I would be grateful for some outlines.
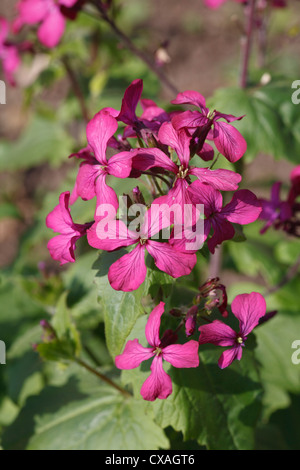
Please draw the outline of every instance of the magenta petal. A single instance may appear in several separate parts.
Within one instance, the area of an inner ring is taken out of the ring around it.
[[[94,153],[95,157],[100,163],[101,165],[106,166],[107,164],[106,153],[107,145],[109,140],[114,134],[118,128],[118,124],[115,118],[106,112],[101,111],[94,116],[92,120],[88,123],[87,128],[87,138],[89,145],[92,149]]]
[[[60,195],[59,200],[59,204],[50,212],[46,218],[46,227],[51,228],[54,232],[61,233],[69,233],[72,229],[73,221],[70,213],[69,206],[70,192],[65,192]]]
[[[157,347],[160,345],[159,328],[160,330],[161,317],[164,312],[165,303],[161,302],[153,309],[153,310],[150,315],[146,325],[145,332],[146,338],[149,344],[153,347]]]
[[[223,352],[219,359],[218,364],[221,369],[223,369],[231,365],[231,364],[235,359],[240,360],[242,356],[242,346],[237,346]]]
[[[60,261],[60,266],[70,262],[75,262],[75,254],[74,254],[76,242],[80,236],[80,234],[76,236],[72,236],[72,234],[61,234],[63,235],[58,235],[54,237],[48,242],[47,247],[52,258],[57,261]]]
[[[187,91],[179,93],[175,99],[170,102],[173,104],[188,104],[196,106],[201,108],[201,109],[206,107],[206,101],[204,97],[204,96],[197,92],[192,90],[187,90]]]
[[[216,146],[220,153],[226,157],[230,162],[235,162],[241,158],[245,153],[247,149],[247,144],[245,140],[238,130],[230,124],[223,122],[214,122],[214,142]]]
[[[87,237],[89,245],[100,250],[111,251],[137,243],[138,240],[134,240],[131,236],[126,226],[122,221],[113,219],[114,220],[107,220],[102,219],[102,220],[95,222],[92,226],[87,232]]]
[[[205,5],[210,8],[213,9],[218,9],[221,5],[225,3],[226,0],[205,0]]]
[[[235,234],[234,226],[224,218],[216,214],[210,219],[213,230],[213,234],[211,238],[207,242],[210,253],[214,253],[216,246],[221,244],[224,241],[229,240],[233,238]]]
[[[108,274],[108,278],[111,285],[115,290],[118,290],[128,292],[136,290],[145,281],[147,270],[145,263],[145,246],[138,244],[131,252],[125,255],[111,265]]]
[[[219,346],[227,347],[235,345],[237,335],[235,331],[230,327],[226,324],[218,320],[214,320],[213,322],[205,325],[200,326],[199,329],[200,333],[199,344],[203,344],[210,343]]]
[[[95,183],[97,178],[102,171],[100,165],[87,162],[83,161],[80,165],[76,181],[76,187],[77,195],[81,197],[84,200],[90,200],[94,198],[96,194],[95,187]],[[95,160],[94,158],[94,162],[99,163]]]
[[[190,193],[192,200],[194,204],[204,204],[204,212],[206,217],[210,217],[212,213],[220,212],[222,208],[223,201],[221,193],[217,190],[206,184],[202,183],[199,181],[194,181],[189,187],[188,193]]]
[[[172,122],[173,125],[175,129],[180,129],[184,127],[189,128],[194,128],[204,126],[207,122],[208,121],[207,117],[198,111],[185,111],[183,112],[178,114],[173,117]]]
[[[141,96],[143,89],[143,82],[140,78],[132,82],[126,90],[122,101],[122,105],[121,110],[117,118],[117,120],[129,125],[134,124],[137,120],[136,112],[136,108]]]
[[[77,3],[78,0],[59,0],[59,4],[62,5],[63,5],[69,8],[73,6]]]
[[[162,356],[154,357],[151,367],[151,373],[144,383],[141,389],[141,394],[145,400],[149,401],[153,401],[157,398],[162,399],[166,399],[172,392],[172,382],[170,376],[163,370],[162,361]]]
[[[212,146],[206,143],[205,142],[202,148],[197,154],[197,155],[205,161],[212,161],[214,157],[214,150]]]
[[[117,154],[113,156],[109,159],[107,169],[109,174],[119,178],[126,178],[130,175],[132,167],[132,162],[133,152],[128,151],[124,151]]]
[[[47,7],[45,7],[45,0],[26,0],[18,3],[17,8],[19,11],[20,16],[20,20],[25,24],[31,24],[29,25],[35,24],[41,21],[45,18],[49,11]]]
[[[123,353],[115,357],[115,364],[117,368],[124,370],[128,370],[136,368],[144,361],[149,359],[154,356],[153,349],[143,347],[139,342],[138,339],[134,339],[127,342]]]
[[[174,149],[178,155],[180,161],[183,166],[187,169],[189,163],[190,157],[190,144],[191,138],[185,129],[181,129],[176,131],[171,122],[165,122],[160,128],[158,135],[160,142]]]
[[[157,148],[150,148],[148,149],[140,149],[134,152],[132,163],[132,167],[137,170],[142,171],[147,171],[148,169],[156,167],[165,169],[170,171],[176,174],[178,171],[178,167],[164,152]]]
[[[66,22],[64,17],[61,13],[59,9],[54,5],[53,7],[41,25],[38,31],[38,37],[40,41],[44,45],[49,48],[53,48],[57,46],[64,32],[65,28],[65,24]]]
[[[237,189],[240,182],[242,178],[239,174],[229,170],[221,169],[211,170],[207,168],[200,168],[194,167],[190,169],[189,173],[197,177],[201,183],[206,183],[215,189],[226,191],[233,191]]]
[[[114,213],[113,209],[118,210],[119,204],[117,196],[115,192],[111,187],[107,185],[106,180],[107,175],[105,172],[101,172],[97,178],[95,184],[95,190],[97,198],[97,205],[95,213],[95,219],[98,219],[99,210],[102,210],[101,206],[111,205],[111,212]]]
[[[255,195],[255,194],[248,190],[239,190],[234,194],[232,199],[230,203],[225,206],[221,212],[224,217],[229,221],[233,223],[241,224],[242,225],[251,223],[257,220],[262,210],[261,204]]]
[[[199,366],[199,357],[198,353],[199,343],[196,341],[192,340],[182,345],[180,344],[173,344],[168,346],[163,349],[163,359],[168,362],[173,366],[177,368],[190,368]]]
[[[147,244],[147,249],[149,253],[154,259],[155,264],[160,270],[165,272],[174,278],[177,278],[185,275],[189,275],[197,262],[197,258],[195,254],[181,253],[173,248],[167,243],[163,243],[157,242],[150,240]]]
[[[250,294],[243,294],[236,296],[232,303],[231,307],[233,314],[237,317],[240,322],[240,331],[243,336],[247,336],[258,324],[261,317],[265,315],[266,311],[266,302],[264,298],[261,294],[254,292]]]

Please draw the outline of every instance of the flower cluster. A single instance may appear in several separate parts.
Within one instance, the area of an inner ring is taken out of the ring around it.
[[[227,367],[235,360],[240,360],[242,356],[242,350],[249,334],[259,323],[261,318],[266,315],[266,303],[261,294],[253,292],[249,294],[241,294],[234,299],[231,306],[233,314],[239,320],[239,328],[237,332],[220,320],[215,320],[199,327],[200,335],[199,341],[191,340],[184,344],[176,344],[178,337],[175,331],[166,330],[161,339],[159,333],[162,315],[165,305],[162,301],[152,312],[149,317],[145,330],[145,335],[150,347],[144,347],[139,343],[138,339],[130,340],[126,343],[123,353],[114,358],[117,368],[127,370],[139,367],[142,362],[152,358],[151,373],[142,386],[141,395],[146,400],[153,401],[157,398],[165,400],[172,392],[172,378],[163,370],[163,359],[176,368],[196,368],[199,364],[198,347],[202,345],[208,343],[227,348],[222,354],[218,363],[221,370]],[[186,324],[193,315],[197,317],[197,307],[195,306],[188,311]]]
[[[123,247],[131,247],[131,251],[120,258],[111,265],[108,274],[109,282],[115,290],[130,291],[137,289],[145,279],[147,270],[145,262],[146,251],[153,258],[157,268],[175,278],[190,274],[196,263],[196,252],[203,247],[205,240],[211,253],[224,241],[232,239],[235,233],[234,224],[249,224],[259,217],[261,206],[255,195],[247,189],[237,190],[242,177],[233,170],[215,169],[207,166],[206,162],[214,159],[213,143],[219,152],[232,163],[238,161],[246,151],[246,142],[240,133],[231,123],[242,118],[207,109],[204,97],[195,91],[180,93],[172,102],[175,106],[190,105],[197,107],[195,111],[175,109],[169,114],[150,100],[141,98],[143,86],[142,80],[135,80],[125,92],[120,111],[110,108],[101,109],[87,125],[87,147],[72,155],[81,161],[75,185],[71,194],[67,192],[60,195],[60,204],[47,217],[47,226],[61,235],[50,240],[48,247],[52,257],[62,263],[75,261],[74,249],[76,241],[86,234],[90,246],[100,250],[115,251]],[[128,210],[124,217],[117,194],[108,182],[117,179],[138,179],[147,189],[145,197],[138,186],[133,189],[132,195],[127,197],[125,205]],[[78,198],[87,201],[96,199],[94,221],[80,225],[73,222],[70,213],[69,204],[74,204]],[[221,191],[235,191],[229,203],[224,205]],[[137,107],[140,102],[143,112],[137,117]],[[119,128],[119,122],[126,124],[121,135]],[[108,158],[108,150],[118,152]],[[142,203],[148,198],[147,205]]]
[[[24,25],[39,25],[37,35],[40,42],[48,48],[52,48],[58,45],[65,30],[66,24],[66,19],[75,19],[77,13],[84,3],[82,0],[20,0],[17,5],[18,14],[13,25],[14,32],[18,33]]]
[[[300,237],[300,204],[299,200],[300,192],[300,165],[299,165],[292,170],[290,177],[290,183],[291,181],[289,192],[286,200],[281,200],[280,195],[282,183],[279,181],[274,183],[272,187],[270,200],[263,199],[259,200],[262,206],[262,211],[260,215],[260,219],[267,221],[260,232],[263,234],[272,226],[276,229],[280,229],[293,236]]]

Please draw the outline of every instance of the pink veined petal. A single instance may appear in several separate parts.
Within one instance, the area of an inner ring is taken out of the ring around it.
[[[166,122],[161,125],[158,135],[160,142],[173,148],[176,152],[182,165],[187,168],[189,163],[190,157],[190,144],[191,138],[185,129],[181,129],[176,131],[171,122]]]
[[[80,235],[76,237],[76,236],[61,234],[63,235],[58,235],[54,237],[49,241],[47,246],[51,256],[55,260],[60,261],[60,266],[70,262],[75,262],[75,255],[74,253],[76,241],[80,238]]]
[[[189,275],[194,267],[197,261],[196,254],[192,253],[188,254],[187,252],[183,253],[175,250],[172,246],[167,243],[163,243],[157,242],[151,240],[147,242],[147,250],[154,259],[155,264],[161,271],[165,272],[174,278],[177,278],[185,275]]]
[[[242,225],[251,223],[257,220],[262,210],[261,204],[255,195],[255,194],[248,190],[238,190],[233,196],[232,200],[222,209],[221,213],[228,221]]]
[[[215,189],[226,191],[233,191],[237,189],[240,182],[242,178],[239,174],[234,172],[230,170],[222,169],[211,170],[206,168],[191,167],[189,174],[196,176],[201,183],[206,183]]]
[[[65,192],[60,195],[59,200],[59,204],[50,212],[46,218],[46,226],[51,229],[55,232],[63,234],[67,234],[72,233],[73,229],[73,221],[70,213],[69,206],[70,192]]]
[[[198,111],[185,111],[176,115],[172,118],[172,123],[175,129],[180,129],[184,127],[189,128],[194,128],[204,126],[208,121],[207,117]]]
[[[180,344],[173,344],[168,346],[163,349],[163,359],[168,362],[173,366],[177,368],[193,368],[199,366],[199,357],[198,353],[199,343],[196,341],[192,340],[182,345]]]
[[[118,369],[127,370],[133,369],[138,367],[142,362],[151,358],[154,354],[152,349],[143,347],[139,342],[138,339],[134,339],[127,342],[123,353],[115,357],[115,364]]]
[[[203,160],[207,162],[213,160],[214,156],[214,150],[212,146],[206,143],[205,142],[202,148],[197,154]]]
[[[237,333],[233,329],[223,322],[215,319],[212,323],[203,325],[199,327],[200,335],[199,344],[204,344],[208,343],[224,347],[232,346],[236,344]]]
[[[178,170],[177,166],[164,152],[157,148],[151,148],[147,149],[139,149],[134,152],[132,162],[132,168],[141,171],[146,171],[151,168],[157,167],[158,168],[162,168],[177,174]]]
[[[203,245],[209,234],[210,228],[210,224],[207,226],[204,222],[203,226],[184,227],[184,226],[179,227],[175,226],[172,232],[171,237],[168,243],[177,251],[183,253],[187,253],[196,252],[203,247]],[[180,238],[176,236],[176,232],[180,234]]]
[[[221,369],[223,369],[231,365],[231,364],[235,359],[240,360],[242,356],[242,346],[237,346],[223,352],[219,359],[218,364]]]
[[[266,311],[266,302],[264,298],[261,294],[254,292],[250,294],[243,294],[236,296],[231,305],[232,312],[238,319],[240,323],[240,329],[241,335],[246,336],[258,325],[259,319],[265,315]]]
[[[126,90],[122,101],[122,105],[121,110],[117,118],[117,120],[129,125],[134,124],[137,120],[136,112],[136,108],[140,99],[143,89],[143,82],[140,78],[132,82]]]
[[[97,177],[102,173],[102,169],[98,162],[94,158],[94,163],[87,162],[85,161],[81,163],[78,172],[76,180],[76,184],[77,194],[84,200],[90,200],[94,198],[96,194],[95,185]]]
[[[214,142],[216,146],[220,153],[226,157],[230,162],[235,162],[241,158],[245,153],[247,149],[247,144],[245,140],[238,130],[230,124],[223,122],[214,122]]]
[[[145,330],[145,335],[148,342],[152,347],[158,347],[160,344],[160,339],[159,332],[161,320],[161,316],[162,316],[164,312],[165,304],[164,302],[160,302],[153,310],[150,315],[147,322]]]
[[[141,99],[140,102],[141,105],[143,110],[141,117],[142,120],[155,121],[162,123],[170,120],[170,117],[168,113],[163,109],[157,106],[157,105],[154,101],[147,99]]]
[[[30,25],[38,23],[44,19],[49,13],[49,9],[45,4],[45,0],[24,0],[26,1],[21,1],[17,4],[17,8],[19,12],[21,22],[24,24],[28,24]]]
[[[99,174],[96,180],[95,185],[95,190],[97,198],[97,205],[95,215],[95,219],[97,219],[97,213],[101,205],[108,205],[108,204],[112,206],[112,213],[114,213],[113,208],[117,211],[119,204],[117,196],[115,192],[111,187],[107,185],[106,180],[107,175],[104,171]]]
[[[87,232],[87,237],[89,245],[95,248],[102,250],[109,251],[113,251],[123,247],[129,246],[134,244],[138,242],[138,240],[131,237],[129,232],[126,226],[122,221],[113,219],[115,220],[100,220],[95,222],[92,226]]]
[[[170,102],[173,104],[188,104],[196,106],[201,108],[206,108],[206,101],[204,97],[204,96],[197,92],[192,90],[188,90],[186,91],[178,94],[176,98]]]
[[[151,367],[151,373],[144,383],[141,389],[141,394],[144,399],[148,401],[153,401],[157,398],[162,399],[166,399],[172,392],[172,382],[170,376],[163,370],[162,361],[162,356],[158,356],[154,358]]]
[[[42,23],[38,31],[38,38],[42,44],[49,48],[53,48],[57,46],[65,30],[65,26],[66,22],[65,18],[60,11],[58,7],[54,5],[50,12],[45,18]]]
[[[94,153],[95,157],[100,163],[101,165],[106,166],[107,164],[106,154],[107,144],[109,140],[114,134],[118,128],[118,124],[115,118],[106,112],[100,111],[93,118],[87,125],[87,138],[89,145],[92,149]]]
[[[111,285],[115,290],[118,290],[128,292],[136,290],[145,281],[147,270],[145,263],[145,246],[138,244],[131,252],[125,255],[114,263],[111,266],[108,273],[108,278]]]
[[[119,178],[125,178],[129,177],[132,168],[132,164],[133,152],[128,151],[124,151],[117,154],[111,157],[108,162],[107,169],[109,174]]]
[[[189,187],[189,192],[191,196],[193,203],[198,204],[204,204],[204,212],[206,217],[210,217],[212,213],[220,212],[222,209],[223,199],[221,193],[217,190],[206,184],[202,183],[199,181],[194,181]]]
[[[224,218],[217,214],[210,218],[213,230],[213,234],[211,238],[207,242],[208,247],[211,253],[214,253],[216,246],[221,244],[224,241],[232,239],[234,236],[235,232],[234,228],[231,223]]]

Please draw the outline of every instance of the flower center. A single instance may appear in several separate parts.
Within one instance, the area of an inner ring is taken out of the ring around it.
[[[244,341],[242,337],[240,336],[238,336],[236,340],[237,343],[239,344],[243,344]]]
[[[184,168],[184,167],[182,164],[179,168],[178,175],[177,173],[177,178],[185,179],[187,175],[189,170],[188,168]]]
[[[207,117],[209,120],[213,120],[215,116],[215,111],[209,111],[207,115]]]
[[[155,355],[158,356],[162,354],[162,349],[158,347],[154,350]]]
[[[146,238],[141,238],[140,241],[140,243],[142,246],[146,244],[147,240]]]

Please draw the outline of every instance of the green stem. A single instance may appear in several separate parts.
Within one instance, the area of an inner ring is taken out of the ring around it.
[[[74,361],[80,366],[84,368],[109,385],[117,390],[123,395],[128,398],[129,397],[131,397],[131,394],[121,387],[114,382],[106,376],[95,369],[91,367],[91,366],[81,359],[75,358]]]

